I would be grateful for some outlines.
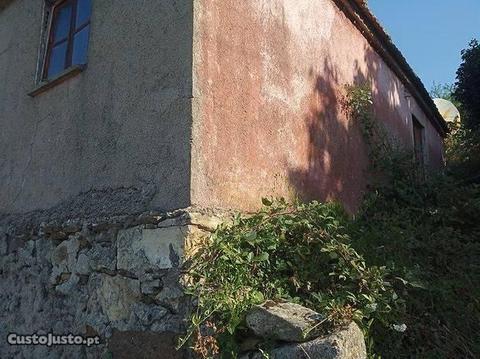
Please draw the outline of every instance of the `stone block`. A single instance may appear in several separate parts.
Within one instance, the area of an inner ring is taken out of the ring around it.
[[[87,253],[89,260],[89,265],[92,271],[102,271],[113,272],[116,270],[117,254],[117,248],[112,244],[107,242],[101,243],[93,242],[92,247]]]
[[[84,253],[80,253],[78,256],[75,267],[75,271],[77,274],[84,275],[88,275],[90,272],[90,260],[88,256]]]
[[[137,303],[133,305],[133,311],[137,320],[134,322],[138,322],[138,326],[142,328],[149,327],[156,322],[160,322],[165,316],[168,312],[168,310],[160,306],[154,305],[149,305],[142,303]]]
[[[256,335],[266,339],[270,339],[291,342],[303,342],[318,337],[319,333],[318,329],[318,325],[323,318],[319,313],[294,303],[279,303],[268,301],[262,305],[254,307],[247,315],[246,319],[247,325]]]
[[[119,231],[117,242],[117,269],[132,273],[139,274],[162,269],[168,269],[179,266],[183,255],[183,250],[185,239],[185,231],[180,227],[174,227],[151,229],[147,229],[140,227],[135,227],[130,229]]]
[[[56,291],[64,295],[69,295],[73,293],[79,282],[80,278],[75,274],[68,276],[68,280],[61,284],[56,287]]]
[[[80,244],[78,239],[75,235],[68,240],[61,242],[54,250],[51,256],[51,261],[54,266],[61,268],[63,272],[72,272],[76,264],[77,254],[79,250]]]
[[[174,313],[178,313],[183,302],[182,300],[185,296],[184,292],[180,287],[176,286],[167,286],[155,296],[155,301],[159,304],[168,308]]]
[[[221,224],[225,222],[225,218],[212,214],[207,214],[199,212],[191,211],[193,212],[189,212],[190,220],[190,224],[211,232],[215,231]]]
[[[140,295],[140,281],[118,276],[113,277],[105,274],[100,274],[101,284],[97,291],[98,298],[104,313],[105,313],[110,321],[128,320],[133,309],[134,304],[139,301]]]

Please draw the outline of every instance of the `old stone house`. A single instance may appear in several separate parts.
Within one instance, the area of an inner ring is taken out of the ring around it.
[[[258,207],[262,195],[340,200],[352,211],[358,206],[368,180],[368,159],[358,124],[348,119],[340,104],[345,84],[371,83],[376,116],[396,139],[419,154],[428,166],[443,166],[443,139],[447,128],[424,87],[361,0],[173,0],[151,1],[105,0],[0,0],[0,161],[1,291],[2,339],[11,331],[26,334],[39,332],[99,334],[104,344],[93,347],[29,347],[0,344],[0,357],[28,355],[91,356],[120,348],[125,354],[141,345],[143,353],[170,352],[175,335],[183,331],[183,318],[188,308],[177,279],[186,241],[213,227],[217,220],[214,209],[252,210]]]

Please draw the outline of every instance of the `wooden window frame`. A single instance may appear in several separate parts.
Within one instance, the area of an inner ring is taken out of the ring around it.
[[[60,0],[53,3],[50,12],[50,18],[48,27],[47,40],[44,62],[43,62],[41,81],[48,81],[49,77],[48,70],[50,63],[51,52],[54,46],[66,42],[67,44],[67,51],[63,71],[73,66],[72,62],[74,41],[74,36],[81,31],[91,23],[91,13],[89,16],[87,21],[78,28],[76,23],[78,0]],[[67,3],[70,3],[72,8],[70,16],[70,26],[68,34],[64,40],[54,43],[54,31],[55,33],[54,25],[56,18],[58,9]]]

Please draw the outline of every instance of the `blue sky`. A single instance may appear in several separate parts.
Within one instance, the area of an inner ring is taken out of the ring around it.
[[[429,91],[434,83],[454,83],[456,71],[461,62],[460,51],[466,47],[471,39],[476,38],[480,40],[480,0],[368,0],[369,7],[377,17],[415,71],[423,81]]]

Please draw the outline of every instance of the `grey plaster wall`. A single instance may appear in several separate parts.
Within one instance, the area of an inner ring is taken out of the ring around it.
[[[23,212],[41,208],[48,208],[83,191],[118,187],[155,188],[155,193],[149,206],[161,209],[181,208],[189,204],[191,108],[192,25],[192,1],[182,0],[148,1],[112,0],[94,0],[87,68],[84,72],[34,98],[27,95],[34,87],[42,23],[42,0],[17,0],[0,10],[0,213]]]

